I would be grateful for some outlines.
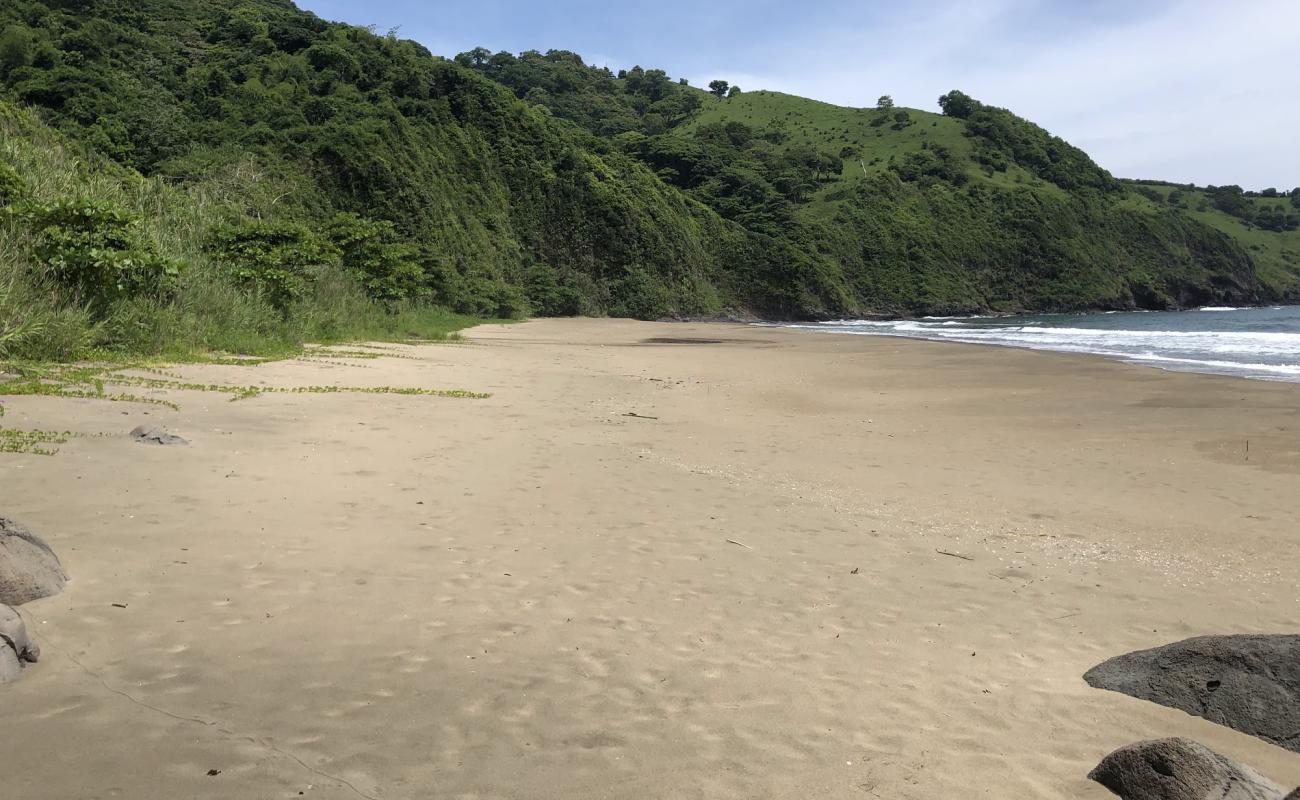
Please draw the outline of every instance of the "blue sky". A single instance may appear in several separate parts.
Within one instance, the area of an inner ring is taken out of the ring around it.
[[[880,94],[891,94],[898,104],[934,110],[937,95],[956,87],[985,102],[1010,108],[1089,151],[1104,167],[1121,176],[1288,189],[1300,184],[1300,0],[1059,0],[938,0],[888,3],[863,0],[641,2],[573,0],[546,2],[374,0],[300,0],[300,5],[326,18],[398,31],[446,57],[482,44],[492,50],[567,49],[614,69],[632,66],[658,67],[700,86],[719,76],[748,89],[775,89],[846,105],[871,105]]]

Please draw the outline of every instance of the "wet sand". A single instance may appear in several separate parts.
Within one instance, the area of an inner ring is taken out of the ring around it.
[[[267,394],[235,402],[218,393],[132,389],[179,402],[181,410],[79,399],[5,397],[5,426],[79,431],[55,456],[0,454],[0,511],[44,534],[74,578],[63,594],[21,607],[44,656],[19,682],[1,687],[0,765],[6,796],[30,798],[752,798],[1110,797],[1084,776],[1109,750],[1140,739],[1187,735],[1288,785],[1300,784],[1300,756],[1195,717],[1085,685],[1081,673],[1109,656],[1205,633],[1296,632],[1300,603],[1300,386],[1181,374],[1069,355],[737,326],[560,319],[474,329],[466,345],[384,346],[394,357],[175,367],[189,382],[460,388],[493,393],[483,400],[378,394]],[[125,436],[139,423],[160,424],[192,441],[187,447],[148,447]]]

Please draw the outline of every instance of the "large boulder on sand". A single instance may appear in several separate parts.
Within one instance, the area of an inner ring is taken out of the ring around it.
[[[1136,743],[1119,749],[1107,756],[1088,776],[1125,800],[1282,800],[1286,790],[1253,769],[1225,757],[1196,742],[1181,737]]]
[[[35,663],[39,656],[39,648],[29,640],[24,620],[15,610],[6,605],[0,605],[0,684],[14,679],[20,675],[24,663]]]
[[[67,578],[60,561],[45,542],[25,527],[11,520],[0,517],[0,604],[18,606],[36,599],[56,594],[62,590]]]
[[[1178,709],[1268,741],[1300,753],[1300,635],[1230,635],[1198,637],[1148,650],[1134,652],[1113,658],[1089,670],[1083,677],[1093,687],[1115,691]]]

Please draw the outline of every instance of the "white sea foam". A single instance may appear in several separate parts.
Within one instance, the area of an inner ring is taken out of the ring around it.
[[[1247,310],[1225,307],[1207,307],[1197,310],[1226,312],[1213,318],[1216,322],[1194,323],[1195,315],[1173,314],[1142,317],[1134,327],[1106,327],[1116,324],[1114,315],[1059,317],[1013,320],[1001,325],[997,318],[932,317],[910,320],[853,320],[795,325],[791,327],[865,335],[887,335],[943,341],[1010,346],[1065,352],[1093,354],[1170,369],[1227,374],[1276,380],[1300,381],[1300,316],[1287,309],[1271,309],[1284,313],[1268,323],[1269,330],[1239,329],[1259,325],[1256,316],[1262,309]],[[1097,327],[1083,327],[1089,320],[1097,320]],[[1239,312],[1238,317],[1228,317],[1227,312]],[[1160,322],[1148,328],[1153,319]]]
[[[1300,364],[1286,365],[1175,358],[1152,354],[1131,356],[1128,360],[1166,364],[1184,364],[1196,371],[1259,372],[1300,379]]]

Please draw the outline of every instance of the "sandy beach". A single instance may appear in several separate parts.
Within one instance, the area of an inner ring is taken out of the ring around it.
[[[0,687],[0,796],[27,798],[1110,798],[1084,776],[1110,750],[1141,739],[1186,735],[1289,786],[1300,784],[1300,756],[1196,717],[1086,685],[1080,675],[1110,656],[1206,633],[1296,632],[1300,614],[1300,385],[1172,373],[1089,357],[734,325],[552,320],[471,329],[461,345],[381,345],[382,358],[323,357],[247,366],[183,365],[168,369],[190,383],[420,387],[492,393],[487,400],[371,393],[269,393],[235,402],[216,392],[135,388],[181,408],[50,397],[5,397],[4,426],[75,431],[56,456],[0,454],[0,515],[23,521],[55,547],[72,578],[64,593],[21,607],[44,656],[18,682]],[[189,438],[189,446],[149,447],[125,435],[144,422]]]

